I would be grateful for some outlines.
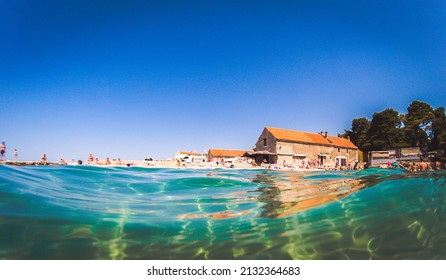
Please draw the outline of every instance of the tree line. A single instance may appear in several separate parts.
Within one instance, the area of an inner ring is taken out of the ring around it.
[[[442,159],[446,159],[446,116],[444,107],[439,107],[435,109],[427,103],[419,101],[414,101],[408,106],[406,114],[400,114],[396,110],[389,108],[381,112],[375,112],[371,120],[364,117],[353,119],[351,130],[346,130],[342,137],[350,137],[350,140],[363,152],[411,147],[419,147],[422,153],[436,151],[438,156]]]

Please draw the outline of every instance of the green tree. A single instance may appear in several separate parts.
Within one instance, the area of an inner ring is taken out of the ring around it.
[[[360,149],[364,151],[381,150],[408,147],[419,147],[422,152],[433,151],[439,151],[442,158],[446,161],[446,115],[444,107],[440,107],[434,110],[430,104],[419,101],[413,101],[407,108],[407,114],[400,114],[392,108],[387,109],[381,112],[374,113],[371,122],[366,118],[358,118],[353,120],[351,130],[345,130],[344,137],[349,136],[352,142]]]
[[[442,151],[442,154],[444,158],[446,155],[446,118],[445,111],[444,107],[440,107],[436,109],[433,111],[434,117],[432,123],[432,140],[429,147],[429,150],[434,151]]]
[[[343,136],[344,137],[348,136],[352,142],[354,144],[361,150],[363,150],[364,144],[366,142],[367,138],[367,131],[369,130],[370,126],[370,121],[366,118],[365,117],[361,118],[353,119],[352,123],[352,127],[351,130],[345,130],[345,132]]]
[[[446,132],[444,132],[439,135],[439,156],[441,160],[446,161]]]
[[[413,101],[408,108],[408,112],[405,116],[404,120],[405,130],[406,139],[410,146],[416,146],[420,147],[421,151],[427,152],[428,148],[430,144],[430,138],[432,131],[432,124],[434,117],[434,111],[430,105],[424,102],[418,101]]]
[[[366,139],[364,144],[363,149],[367,151],[378,150],[383,150],[402,147],[409,146],[404,140],[404,132],[401,128],[401,122],[399,113],[391,108],[389,108],[379,113],[374,113],[370,126],[366,134],[367,139]]]

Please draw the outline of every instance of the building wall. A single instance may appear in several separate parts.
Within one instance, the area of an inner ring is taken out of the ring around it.
[[[276,143],[277,143],[276,139],[270,132],[265,129],[264,129],[262,133],[259,137],[256,143],[256,150],[259,151],[267,151],[272,153],[276,153]],[[265,143],[265,138],[266,140],[266,146]]]
[[[327,154],[331,152],[332,147],[323,146],[301,143],[293,143],[278,141],[277,146],[278,159],[277,163],[281,164],[285,161],[287,164],[300,165],[303,159],[308,160],[318,160],[318,154]],[[306,157],[299,156],[304,154]]]
[[[350,164],[353,165],[358,159],[358,150],[352,149],[341,148],[330,146],[319,145],[300,143],[292,143],[280,141],[277,141],[277,155],[278,153],[277,163],[281,164],[285,160],[286,163],[295,165],[296,164],[300,164],[303,158],[297,155],[306,155],[305,160],[320,160],[319,154],[327,155],[323,159],[323,165],[332,166],[336,166],[336,157],[344,157],[346,161],[346,165]]]
[[[270,132],[265,129],[264,129],[257,141],[255,147],[256,145],[256,151],[267,151],[271,153],[276,153],[277,141],[277,140]],[[265,159],[268,163],[276,163],[277,161],[277,156],[270,155],[266,156],[256,156],[255,159],[256,163],[258,164],[263,163]],[[266,146],[265,143],[265,139],[266,141]]]
[[[256,151],[267,151],[273,153],[277,153],[277,156],[269,156],[269,163],[274,163],[282,164],[284,160],[288,164],[296,165],[301,163],[302,159],[309,160],[319,160],[318,154],[325,154],[323,165],[335,167],[336,163],[336,157],[345,157],[346,165],[351,164],[353,166],[358,159],[358,150],[354,149],[338,148],[339,147],[300,143],[296,143],[281,141],[278,140],[268,131],[265,128],[256,143]],[[263,159],[256,158],[257,163]],[[305,158],[297,156],[299,155],[306,155]],[[266,138],[266,146],[264,145]]]

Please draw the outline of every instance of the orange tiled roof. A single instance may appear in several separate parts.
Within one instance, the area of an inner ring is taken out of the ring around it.
[[[329,141],[333,143],[334,146],[339,147],[354,149],[358,149],[351,141],[347,139],[334,136],[332,136],[328,135],[327,137]]]
[[[242,150],[234,150],[216,149],[209,149],[209,155],[211,155],[214,157],[241,157],[248,151]]]
[[[276,139],[286,141],[304,143],[315,144],[319,145],[332,146],[345,148],[358,149],[350,140],[334,136],[327,136],[327,138],[319,134],[316,134],[285,129],[266,127],[266,128]]]
[[[180,154],[192,155],[197,156],[202,156],[202,154],[200,153],[194,152],[182,151],[177,152]]]
[[[324,145],[328,146],[332,144],[326,139],[322,136],[318,134],[314,134],[310,133],[291,130],[275,128],[270,127],[266,127],[266,128],[276,139],[281,140],[295,142],[314,144]]]

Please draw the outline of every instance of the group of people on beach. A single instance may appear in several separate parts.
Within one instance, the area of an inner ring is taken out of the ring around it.
[[[106,157],[106,159],[102,161],[97,157],[94,157],[93,154],[90,153],[88,157],[87,163],[91,165],[124,165],[119,157],[117,160],[113,159],[113,164],[109,157]]]
[[[303,159],[296,162],[290,163],[285,160],[280,163],[269,163],[265,158],[262,162],[258,163],[255,159],[251,158],[237,157],[239,158],[230,158],[229,160],[224,158],[215,158],[209,161],[201,160],[203,161],[189,161],[176,158],[176,167],[186,168],[189,167],[200,167],[219,168],[223,167],[230,168],[262,168],[280,170],[355,170],[359,170],[364,168],[363,164],[358,162],[350,163],[342,165],[338,164],[334,165],[324,165],[322,161],[315,159]]]
[[[355,162],[355,164],[351,164],[343,165],[336,164],[335,166],[331,166],[319,164],[310,163],[310,164],[300,164],[295,165],[284,163],[281,164],[283,165],[275,164],[264,164],[260,165],[269,169],[276,169],[281,170],[279,169],[292,170],[316,170],[314,169],[323,170],[339,171],[348,170],[360,170],[364,168],[362,164]]]
[[[255,167],[263,167],[269,169],[279,169],[292,170],[303,169],[346,170],[360,170],[367,167],[367,164],[363,164],[356,162],[353,164],[330,166],[323,165],[321,161],[308,159],[304,159],[294,164],[287,163],[285,160],[280,164],[271,164],[264,162],[257,164],[252,158],[244,162],[240,159],[235,162],[227,162],[222,158],[206,164],[210,167],[241,167],[245,168],[250,166]],[[387,164],[387,168],[404,168],[404,169],[412,172],[446,170],[446,163],[438,161],[427,162],[423,161],[417,162],[390,162]],[[87,157],[87,163],[90,165],[95,165],[104,166],[115,165],[119,166],[122,165],[131,166],[135,164],[131,163],[123,163],[120,158],[111,160],[107,156],[105,160],[100,160],[91,153]],[[82,165],[83,163],[81,159],[76,161],[73,159],[69,164],[63,157],[56,164],[63,165]],[[0,160],[4,161],[6,156],[6,146],[5,142],[1,142],[0,147]],[[40,165],[48,165],[47,156],[45,152],[41,158]],[[178,167],[187,167],[188,165],[184,162],[177,160],[176,165]],[[18,153],[17,149],[14,149],[14,161],[16,162],[18,157]],[[199,164],[202,167],[206,167],[205,162]],[[154,164],[150,164],[147,166],[155,166]]]
[[[341,165],[338,163],[333,166],[328,165],[324,165],[322,161],[314,159],[304,159],[296,163],[298,164],[293,164],[287,163],[284,159],[281,165],[277,164],[267,164],[265,161],[262,165],[268,168],[277,169],[305,169],[310,170],[314,169],[333,170],[356,170],[363,169],[363,166],[357,161],[353,164],[349,163],[345,165]]]
[[[420,162],[404,162],[399,164],[398,166],[405,169],[406,170],[413,172],[427,171],[444,170],[446,169],[446,164],[439,161],[427,162],[422,161]]]
[[[119,157],[117,160],[113,159],[113,164],[109,157],[108,157],[104,160],[99,160],[98,156],[95,158],[92,153],[90,153],[87,159],[87,164],[92,165],[124,165]],[[60,158],[59,162],[57,163],[60,165],[82,165],[84,161],[80,160],[75,161],[73,158],[69,164],[64,158]],[[46,166],[46,154],[42,155],[42,159],[41,163]]]
[[[73,158],[72,161],[70,163],[66,163],[68,162],[63,158],[60,158],[60,160],[58,162],[59,165],[69,165],[67,164],[74,165],[81,165],[83,161],[79,160],[76,162]],[[48,164],[47,160],[47,156],[46,153],[44,153],[41,158],[41,160],[40,164],[42,165],[46,165]]]

